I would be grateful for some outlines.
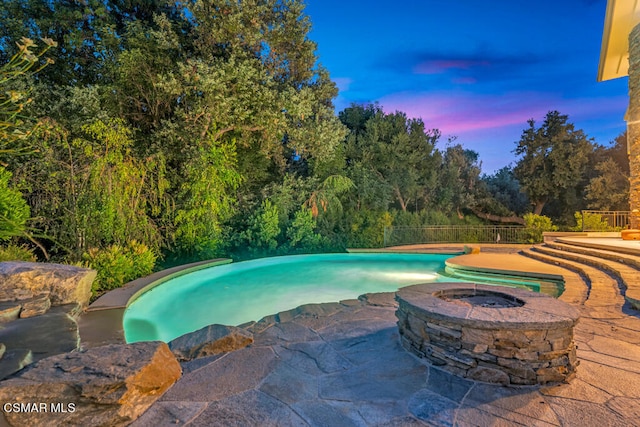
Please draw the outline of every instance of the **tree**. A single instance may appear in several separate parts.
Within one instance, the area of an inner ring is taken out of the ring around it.
[[[462,208],[475,208],[476,200],[477,186],[481,169],[481,166],[478,160],[478,153],[464,148],[459,144],[448,146],[443,155],[442,162],[439,173],[439,184],[437,188],[436,204],[445,211],[452,212],[456,212],[459,218],[463,219]]]
[[[581,130],[575,130],[574,125],[568,122],[568,115],[562,115],[557,111],[550,111],[546,116],[542,125],[537,128],[534,119],[528,121],[529,127],[525,129],[514,151],[516,155],[521,156],[514,169],[514,173],[522,188],[534,206],[534,214],[540,215],[547,202],[553,199],[573,199],[577,198],[587,165],[590,153],[593,149],[592,143]]]
[[[52,59],[45,59],[44,64],[38,67],[38,63],[52,47],[57,46],[51,39],[43,39],[45,46],[40,48],[37,53],[33,53],[33,48],[37,48],[37,44],[30,39],[24,37],[16,43],[18,50],[0,69],[0,154],[7,155],[15,154],[28,148],[21,146],[15,146],[16,142],[26,140],[34,130],[37,124],[32,118],[25,115],[24,110],[32,101],[31,96],[31,83],[28,79],[40,71],[47,65],[52,63]]]
[[[132,131],[122,120],[113,119],[105,122],[98,120],[84,126],[81,132],[71,139],[68,131],[53,121],[45,121],[34,135],[36,150],[19,158],[24,162],[14,173],[14,179],[25,191],[34,216],[33,224],[54,246],[55,255],[65,258],[69,261],[78,261],[84,252],[91,248],[103,248],[112,244],[125,245],[132,240],[137,240],[158,251],[165,241],[166,223],[162,222],[165,215],[170,216],[172,210],[167,197],[167,183],[164,160],[161,156],[149,156],[143,159],[136,157],[132,149],[133,143]]]
[[[331,175],[324,180],[320,186],[311,193],[311,195],[304,204],[311,212],[314,219],[322,212],[326,212],[328,209],[342,211],[342,204],[338,196],[353,188],[354,186],[353,181],[345,176],[337,175]]]
[[[361,182],[354,181],[357,191],[366,192],[370,189],[358,188],[366,180],[384,194],[386,185],[390,189],[394,200],[404,212],[412,205],[416,211],[427,204],[436,184],[437,171],[440,157],[435,147],[440,135],[437,130],[426,130],[422,119],[410,119],[402,112],[387,114],[377,105],[361,106],[354,105],[341,113],[340,117],[352,130],[346,141],[345,153],[347,165],[359,171]],[[372,181],[360,168],[364,168],[377,176],[379,182]]]
[[[10,42],[24,36],[34,39],[47,38],[58,44],[59,48],[54,53],[55,64],[39,75],[38,80],[53,86],[84,86],[98,84],[106,84],[110,82],[118,54],[124,49],[127,41],[125,34],[128,25],[133,22],[151,23],[155,15],[164,14],[174,21],[183,24],[182,33],[186,38],[189,21],[179,17],[185,8],[179,3],[163,0],[147,0],[143,2],[127,0],[86,0],[82,1],[66,0],[51,1],[43,0],[13,0],[3,2],[0,8],[0,59],[5,55],[10,56],[16,51]]]
[[[47,58],[41,66],[37,66],[40,58],[44,58],[45,53],[55,46],[55,42],[49,39],[43,39],[44,45],[35,55],[32,50],[38,46],[30,39],[23,37],[16,45],[18,50],[0,69],[0,154],[11,160],[15,155],[29,152],[30,148],[25,142],[39,125],[35,120],[24,113],[25,108],[31,101],[30,95],[31,87],[30,78],[52,61]],[[0,166],[0,241],[4,241],[17,236],[25,237],[41,248],[45,257],[49,258],[46,250],[27,233],[27,221],[30,216],[30,209],[21,193],[10,185],[11,172],[7,171],[4,166]]]
[[[512,166],[505,166],[491,175],[483,175],[480,181],[480,191],[479,200],[481,203],[481,208],[482,212],[503,216],[523,215],[527,210],[529,206],[529,202],[526,196],[521,190],[519,181],[515,178]]]
[[[13,173],[12,182],[25,195],[38,226],[49,236],[58,256],[74,259],[88,246],[123,245],[122,239],[137,239],[173,259],[198,258],[218,255],[225,246],[226,227],[241,213],[251,212],[265,199],[260,193],[266,188],[283,183],[288,173],[296,173],[316,184],[337,173],[337,147],[347,131],[335,116],[332,103],[338,89],[317,61],[315,43],[309,39],[310,24],[301,1],[277,0],[226,2],[199,0],[188,2],[109,0],[66,1],[18,0],[0,5],[0,58],[13,52],[7,39],[22,31],[34,36],[48,36],[59,43],[55,65],[38,77],[29,114],[45,118],[46,126],[29,142],[38,146],[38,152],[8,162],[7,169]],[[334,198],[328,185],[317,194],[317,200]],[[94,128],[97,122],[113,127],[118,135]],[[138,185],[140,198],[129,198],[131,187]],[[296,210],[310,195],[305,193]]]
[[[30,215],[29,207],[19,191],[17,191],[9,186],[9,181],[12,174],[0,166],[0,242],[6,241],[13,237],[26,234],[26,222]]]
[[[620,167],[613,159],[610,158],[596,164],[596,171],[600,174],[591,179],[587,185],[585,197],[588,202],[588,208],[602,210],[629,210],[629,178],[624,173]]]
[[[588,184],[585,189],[585,198],[588,202],[587,208],[602,210],[629,210],[629,164],[627,152],[626,131],[615,139],[610,147],[598,146],[594,149],[591,171]]]

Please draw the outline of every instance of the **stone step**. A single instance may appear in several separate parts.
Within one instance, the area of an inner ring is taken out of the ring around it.
[[[590,283],[589,279],[580,268],[575,267],[571,264],[565,263],[554,258],[544,256],[539,254],[533,253],[528,249],[524,249],[519,252],[519,255],[542,262],[560,267],[568,271],[563,275],[564,279],[565,288],[559,299],[565,302],[577,305],[583,305],[588,297],[590,287]]]
[[[590,285],[590,289],[588,301],[592,302],[603,298],[609,300],[613,298],[622,301],[618,277],[607,271],[602,270],[597,263],[593,264],[586,262],[580,255],[574,255],[561,251],[554,250],[545,246],[536,246],[531,249],[535,253],[545,255],[556,260],[562,259],[566,263],[571,263],[578,268],[582,269],[584,273],[589,279]]]
[[[589,290],[583,306],[593,309],[589,314],[590,317],[605,318],[610,318],[613,312],[617,316],[622,316],[622,307],[624,304],[624,299],[620,293],[618,283],[614,278],[602,271],[594,267],[575,261],[562,258],[542,251],[541,247],[537,246],[529,250],[522,251],[523,255],[531,257],[538,260],[556,265],[560,265],[571,270],[580,272],[581,276],[585,277],[589,285]]]
[[[584,255],[594,256],[600,258],[628,265],[640,271],[640,256],[622,253],[611,250],[599,249],[591,247],[583,246],[579,244],[571,242],[553,241],[555,242],[545,242],[545,245],[554,249],[567,251]]]
[[[548,255],[567,259],[573,261],[589,265],[598,269],[606,272],[615,277],[623,286],[623,294],[626,300],[636,309],[640,309],[640,271],[635,267],[622,262],[603,258],[599,256],[566,251],[562,249],[557,249],[546,243],[544,246],[536,246],[534,249]]]
[[[640,256],[640,247],[629,246],[623,245],[625,244],[615,246],[596,243],[598,239],[593,239],[590,241],[586,241],[575,239],[571,239],[560,237],[553,239],[548,239],[555,241],[553,242],[561,243],[577,247],[596,249],[597,250],[609,251],[620,254],[635,256],[636,258]],[[549,241],[545,241],[546,244]]]

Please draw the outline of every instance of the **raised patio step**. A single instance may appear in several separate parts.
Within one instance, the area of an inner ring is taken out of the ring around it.
[[[625,241],[620,240],[621,244],[613,244],[605,239],[600,243],[598,238],[588,239],[576,238],[559,237],[550,240],[557,242],[579,247],[611,251],[622,254],[631,255],[636,257],[640,256],[640,241],[638,245],[632,244],[634,245],[625,244]],[[548,239],[544,242],[547,243]]]
[[[602,309],[602,316],[607,316],[606,312],[612,311],[620,313],[624,304],[624,299],[620,292],[617,280],[611,276],[595,267],[576,261],[567,259],[551,254],[540,251],[541,247],[537,246],[529,250],[525,250],[521,251],[522,255],[528,256],[543,262],[561,266],[576,272],[588,280],[589,290],[584,305],[591,308]],[[593,317],[599,317],[598,313],[594,312]]]
[[[537,253],[532,253],[530,249],[524,249],[519,252],[521,256],[541,262],[559,267],[568,271],[563,275],[564,279],[564,293],[558,298],[566,302],[578,305],[583,305],[587,299],[589,294],[591,285],[589,277],[584,273],[583,269],[575,266],[571,263],[565,262],[552,257],[548,257]]]
[[[622,293],[627,301],[636,309],[640,309],[640,272],[636,266],[632,266],[623,262],[602,258],[601,256],[591,255],[568,251],[563,249],[556,249],[547,244],[543,246],[535,246],[534,250],[548,255],[565,259],[589,265],[605,272],[611,275],[620,282],[623,288]]]
[[[553,241],[555,242],[545,242],[545,246],[559,250],[563,250],[584,255],[593,256],[604,259],[628,265],[640,271],[640,256],[638,256],[622,252],[618,252],[614,250],[603,249],[587,246],[573,242]]]

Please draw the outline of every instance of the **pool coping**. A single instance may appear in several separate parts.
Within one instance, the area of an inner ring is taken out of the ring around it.
[[[226,258],[217,258],[178,266],[156,272],[149,275],[132,281],[126,284],[122,287],[108,292],[100,297],[88,306],[87,312],[102,310],[126,308],[141,295],[151,289],[173,278],[202,269],[231,263],[234,260]]]
[[[541,272],[539,262],[529,264],[531,265],[524,265],[530,261],[519,259],[517,268],[507,267],[503,259],[497,260],[498,266],[485,267],[480,265],[495,264],[495,254],[479,254],[461,255],[450,258],[445,261],[445,265],[455,270],[461,270],[473,272],[490,273],[504,275],[523,276],[527,278],[542,279],[557,281],[564,281],[565,277],[561,274],[546,272]],[[493,259],[489,260],[486,255],[490,255]]]
[[[110,344],[126,344],[123,322],[124,313],[128,305],[134,301],[145,292],[175,277],[195,271],[207,268],[232,263],[233,259],[223,258],[217,258],[178,266],[156,272],[128,283],[122,287],[108,292],[93,302],[77,320],[81,346],[87,348]]]

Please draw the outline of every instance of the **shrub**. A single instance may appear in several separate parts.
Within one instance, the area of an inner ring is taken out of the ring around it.
[[[7,261],[24,261],[35,262],[36,258],[32,251],[28,247],[24,246],[10,245],[0,247],[0,262]]]
[[[393,223],[393,218],[391,214],[385,211],[381,212],[367,211],[355,211],[350,216],[350,228],[347,243],[348,247],[357,248],[375,248],[384,246],[384,231],[385,227],[390,227]]]
[[[267,199],[263,201],[261,207],[250,216],[249,221],[249,228],[242,233],[242,237],[246,240],[246,245],[250,248],[252,253],[256,254],[269,253],[275,251],[278,246],[278,238],[281,232],[279,222],[278,208]]]
[[[295,212],[294,217],[290,225],[287,229],[286,234],[291,252],[316,252],[321,251],[326,244],[325,239],[315,231],[316,227],[316,222],[310,209],[304,207],[300,210]]]
[[[576,220],[577,225],[571,229],[574,231],[580,231],[584,230],[593,231],[618,231],[614,227],[610,227],[608,222],[600,214],[590,213],[584,213],[584,228],[583,225],[583,214],[580,212],[575,212],[574,216]]]
[[[19,191],[10,186],[11,173],[0,166],[0,241],[7,241],[13,237],[24,234],[26,227],[26,222],[30,215],[30,211],[29,207]]]
[[[134,240],[130,242],[125,247],[115,244],[109,246],[103,249],[93,248],[83,254],[84,265],[97,270],[97,276],[92,286],[92,291],[95,297],[109,290],[117,288],[128,282],[140,277],[150,274],[153,270],[157,257],[147,246]]]
[[[557,226],[553,225],[550,218],[545,216],[529,213],[524,215],[526,233],[525,235],[528,243],[541,243],[543,240],[543,233],[549,231],[557,231]]]

